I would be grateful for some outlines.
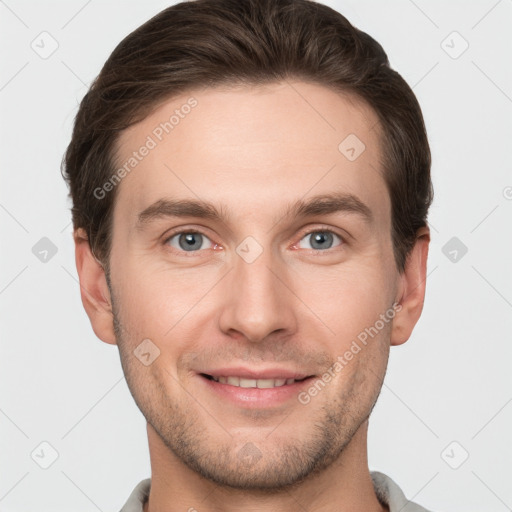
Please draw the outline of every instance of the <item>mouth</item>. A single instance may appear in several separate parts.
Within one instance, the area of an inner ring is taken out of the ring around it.
[[[300,375],[295,373],[274,371],[267,375],[254,375],[247,371],[239,371],[244,375],[238,375],[221,370],[214,375],[207,373],[196,373],[205,388],[205,391],[215,397],[211,404],[229,403],[239,408],[270,410],[277,407],[292,406],[299,403],[298,398],[301,391],[308,386],[315,379],[315,375]]]
[[[296,379],[292,378],[262,378],[258,379],[252,378],[246,378],[238,376],[215,376],[203,373],[199,374],[206,379],[236,387],[245,388],[271,389],[287,385],[291,385],[297,382],[302,382],[309,378],[313,377],[313,376]]]

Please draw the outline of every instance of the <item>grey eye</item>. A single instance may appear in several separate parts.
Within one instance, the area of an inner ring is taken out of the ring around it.
[[[168,240],[169,245],[174,248],[178,250],[182,250],[188,252],[193,252],[202,249],[209,248],[204,246],[205,243],[210,242],[209,238],[202,234],[197,232],[183,231],[185,232],[178,233],[170,237]]]
[[[301,248],[311,249],[318,250],[323,250],[332,248],[332,244],[335,236],[340,242],[342,242],[341,238],[333,232],[321,230],[313,231],[307,234],[299,243]],[[301,245],[304,240],[310,240],[309,247],[304,247]]]

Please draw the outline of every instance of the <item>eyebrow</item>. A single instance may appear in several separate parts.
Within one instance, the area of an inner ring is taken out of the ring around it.
[[[373,219],[372,211],[363,201],[353,194],[343,193],[332,193],[314,196],[306,200],[301,199],[287,206],[282,214],[273,219],[275,223],[287,218],[302,218],[320,215],[329,215],[341,212],[357,215],[370,224]],[[221,203],[218,209],[213,203],[201,200],[179,199],[169,199],[165,198],[155,202],[138,214],[136,225],[137,229],[142,229],[153,221],[163,218],[174,217],[192,217],[221,222],[227,222],[232,216],[228,208]]]

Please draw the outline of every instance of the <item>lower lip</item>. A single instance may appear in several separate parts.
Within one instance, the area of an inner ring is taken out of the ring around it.
[[[207,385],[210,390],[218,395],[227,399],[239,406],[251,408],[267,408],[280,405],[294,398],[297,400],[300,391],[307,387],[315,377],[309,377],[299,382],[294,383],[272,388],[244,388],[218,382],[199,375],[199,378]]]

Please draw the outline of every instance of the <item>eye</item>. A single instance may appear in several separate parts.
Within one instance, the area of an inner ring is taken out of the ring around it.
[[[197,252],[198,250],[212,248],[212,245],[216,246],[207,236],[199,232],[190,230],[186,231],[182,231],[174,234],[165,240],[165,244],[169,245],[173,248],[179,251],[192,252]],[[211,246],[208,248],[208,242]]]
[[[175,233],[168,237],[164,242],[165,245],[169,245],[175,250],[179,252],[196,252],[206,249],[215,249],[219,246],[211,241],[207,236],[200,232],[193,230],[184,230]],[[296,246],[300,248],[313,250],[322,252],[333,248],[333,242],[338,239],[338,246],[343,245],[344,241],[341,236],[328,229],[316,229],[305,234]]]
[[[337,245],[342,245],[344,242],[340,236],[333,232],[329,230],[317,230],[308,232],[299,242],[299,247],[309,249],[320,251],[331,249],[333,242],[334,238],[337,238],[341,243]],[[305,247],[301,244],[304,240],[309,241],[309,247]]]

